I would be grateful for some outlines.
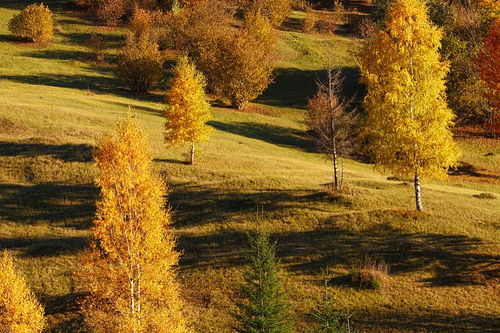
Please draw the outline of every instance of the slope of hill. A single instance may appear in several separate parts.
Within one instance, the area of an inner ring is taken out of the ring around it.
[[[131,96],[112,76],[114,58],[123,38],[124,30],[100,27],[62,0],[45,1],[56,12],[57,34],[53,43],[40,48],[14,41],[7,29],[7,22],[18,10],[31,1],[6,0],[0,3],[0,247],[16,254],[29,281],[46,308],[49,321],[48,332],[85,332],[76,306],[81,290],[73,284],[72,273],[77,267],[75,256],[85,247],[98,193],[93,183],[96,172],[91,160],[96,139],[111,129],[129,108],[133,109],[150,136],[157,168],[167,177],[170,188],[169,202],[173,210],[180,251],[184,252],[180,268],[190,320],[198,332],[231,332],[233,304],[245,265],[245,233],[252,229],[255,212],[260,209],[278,247],[278,256],[287,273],[287,284],[297,319],[297,332],[307,332],[311,326],[309,314],[323,292],[325,277],[338,309],[350,314],[355,325],[370,331],[496,331],[500,314],[498,294],[500,205],[500,145],[498,141],[465,135],[456,137],[463,151],[462,165],[448,182],[425,182],[423,195],[426,213],[413,213],[412,185],[404,180],[389,180],[370,165],[351,160],[346,161],[347,191],[341,195],[333,194],[325,187],[332,179],[331,166],[314,148],[305,131],[303,116],[306,99],[314,93],[314,82],[322,67],[321,53],[329,49],[338,66],[344,67],[349,93],[357,89],[357,70],[349,51],[359,42],[348,36],[309,35],[294,31],[281,31],[279,44],[281,59],[274,84],[256,101],[253,113],[244,113],[225,108],[214,108],[210,125],[215,129],[212,140],[204,146],[197,166],[183,164],[186,147],[167,148],[163,141],[163,91],[147,96]],[[390,282],[380,290],[359,290],[344,283],[351,267],[367,256],[383,258],[391,267]],[[91,30],[105,34],[109,48],[108,65],[93,66],[85,43]]]

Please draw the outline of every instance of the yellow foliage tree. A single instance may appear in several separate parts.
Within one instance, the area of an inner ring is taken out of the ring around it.
[[[455,163],[459,153],[453,141],[450,129],[454,117],[452,111],[447,107],[445,93],[445,78],[449,66],[440,60],[439,50],[440,46],[441,32],[431,24],[428,18],[425,3],[418,0],[399,0],[390,8],[386,21],[386,27],[367,43],[361,55],[362,78],[368,89],[364,104],[367,114],[366,130],[370,140],[370,149],[378,166],[382,169],[403,176],[413,175],[414,179],[416,206],[417,210],[422,211],[420,177],[425,176],[440,178],[446,177],[448,168]]]
[[[25,38],[37,43],[42,43],[51,39],[53,35],[53,27],[54,23],[52,11],[42,3],[40,4],[31,4],[26,7],[9,21],[9,30],[15,35],[21,38]]]
[[[210,110],[210,106],[206,99],[205,92],[205,81],[204,77],[186,57],[182,57],[178,63],[174,70],[174,75],[170,83],[170,87],[167,93],[167,100],[168,106],[165,112],[166,120],[165,131],[165,139],[168,145],[187,143],[191,144],[190,164],[194,164],[195,152],[195,143],[200,142],[207,141],[210,133],[210,128],[205,124],[211,117]]]
[[[483,8],[490,17],[498,19],[500,18],[500,2],[497,0],[478,0],[479,5]]]
[[[272,24],[277,25],[281,25],[291,12],[292,4],[292,0],[236,0],[239,2],[240,6],[244,13],[252,12],[259,12],[269,19]]]
[[[218,67],[218,76],[210,75],[213,85],[221,96],[229,100],[234,107],[242,109],[246,103],[251,101],[258,97],[268,86],[273,80],[272,74],[276,59],[274,45],[267,42],[272,40],[272,36],[268,36],[268,41],[261,35],[253,35],[253,32],[247,28],[234,37],[226,36],[221,39],[217,49],[215,56]]]
[[[13,259],[6,251],[0,258],[0,331],[12,333],[31,333],[42,332],[45,323],[43,308],[37,300],[35,296],[30,290],[27,284],[20,274],[15,270]]]
[[[260,10],[255,12],[249,12],[245,14],[244,21],[244,32],[252,36],[268,45],[274,46],[276,44],[277,38],[275,31],[272,25],[266,17],[260,13]]]
[[[119,124],[116,136],[106,135],[100,142],[95,154],[95,159],[100,172],[97,184],[100,189],[100,198],[97,204],[97,213],[92,230],[93,239],[90,246],[81,256],[81,270],[77,275],[77,279],[91,295],[81,303],[87,325],[95,332],[158,333],[184,333],[189,331],[182,313],[183,303],[180,298],[175,269],[180,255],[175,250],[176,241],[169,230],[171,219],[165,208],[166,185],[152,172],[152,158],[145,133],[132,115],[128,114],[125,120]]]

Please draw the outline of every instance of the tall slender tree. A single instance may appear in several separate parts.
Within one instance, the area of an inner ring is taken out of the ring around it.
[[[491,25],[487,36],[483,44],[483,48],[480,52],[477,62],[479,66],[481,79],[485,82],[487,89],[486,94],[491,108],[489,121],[491,131],[494,136],[500,136],[500,18],[497,18]]]
[[[202,74],[196,70],[195,66],[187,58],[182,56],[174,70],[174,76],[170,84],[170,88],[167,93],[167,100],[168,106],[165,112],[166,121],[165,130],[165,139],[168,145],[187,143],[191,144],[190,164],[194,164],[195,158],[195,143],[208,140],[210,129],[205,123],[210,119],[210,106],[206,99],[205,92],[205,80]]]
[[[286,295],[283,289],[279,266],[275,258],[275,247],[270,244],[268,235],[264,232],[260,231],[255,235],[249,237],[253,253],[250,258],[250,268],[245,274],[245,284],[242,288],[242,293],[244,297],[244,301],[238,304],[240,312],[237,317],[239,324],[237,331],[243,333],[287,333],[292,332],[292,323],[289,311],[289,306],[286,299]]]
[[[308,109],[306,115],[306,122],[313,133],[313,137],[319,149],[324,152],[326,156],[332,160],[333,164],[334,189],[339,190],[342,188],[344,171],[342,157],[351,150],[354,136],[352,131],[357,118],[353,110],[347,110],[351,102],[341,96],[341,92],[343,79],[340,70],[335,70],[330,66],[326,69],[327,81],[317,81],[318,91],[316,95],[308,101]],[[341,165],[339,173],[339,164]]]
[[[97,213],[92,230],[92,240],[90,248],[85,251],[81,257],[82,270],[76,276],[90,295],[81,305],[87,325],[96,332],[113,332],[140,333],[153,332],[184,333],[189,331],[182,313],[183,303],[180,298],[175,269],[180,255],[175,250],[176,241],[169,229],[171,222],[170,214],[165,210],[166,185],[152,172],[152,159],[145,133],[133,116],[129,113],[125,120],[119,124],[116,136],[108,135],[103,137],[95,153],[95,160],[101,174],[96,182],[100,189],[100,198],[97,204]]]
[[[439,54],[441,31],[430,23],[425,3],[418,0],[398,0],[390,7],[385,24],[386,28],[382,30],[372,39],[367,42],[361,55],[361,63],[362,79],[368,89],[364,104],[367,114],[366,131],[370,141],[370,149],[379,168],[396,174],[405,176],[412,175],[414,179],[416,210],[423,211],[421,198],[421,176],[441,178],[446,177],[448,168],[455,163],[459,153],[453,141],[450,129],[454,117],[452,112],[447,106],[445,96],[445,77],[448,70],[447,63],[440,61]]]
[[[0,258],[0,331],[11,333],[38,333],[42,332],[45,323],[43,306],[41,306],[23,278],[15,268],[12,256],[5,251]]]

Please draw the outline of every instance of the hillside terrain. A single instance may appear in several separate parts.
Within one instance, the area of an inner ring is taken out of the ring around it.
[[[279,62],[274,82],[246,113],[214,105],[210,125],[214,130],[211,140],[203,146],[197,165],[184,164],[188,147],[167,147],[164,142],[164,88],[144,96],[132,96],[113,76],[113,63],[124,40],[125,28],[104,28],[63,0],[45,1],[55,13],[57,32],[52,43],[39,48],[16,41],[7,29],[9,19],[31,1],[3,0],[0,6],[0,248],[12,251],[35,292],[45,307],[49,325],[47,332],[86,332],[77,307],[82,290],[73,281],[72,273],[77,269],[76,255],[86,247],[98,192],[94,184],[97,171],[92,162],[92,151],[101,135],[112,130],[129,109],[133,110],[149,135],[157,169],[167,180],[179,250],[183,253],[179,270],[189,320],[197,332],[232,332],[234,303],[246,264],[246,233],[254,229],[257,211],[277,245],[278,258],[286,273],[286,285],[297,319],[296,332],[309,332],[311,325],[311,312],[327,287],[338,309],[351,316],[352,324],[364,331],[471,331],[494,332],[500,325],[500,247],[500,141],[478,135],[470,129],[457,130],[455,138],[462,152],[459,166],[446,182],[423,181],[424,213],[415,213],[412,183],[380,173],[370,164],[350,159],[345,162],[347,190],[341,194],[332,193],[328,188],[333,176],[330,162],[317,152],[307,133],[304,116],[307,99],[315,93],[315,81],[322,72],[323,54],[328,53],[346,76],[346,93],[361,98],[362,88],[358,83],[358,69],[353,53],[361,42],[345,32],[333,35],[305,34],[291,27],[279,31]],[[390,281],[380,290],[355,289],[344,281],[350,270],[367,256],[384,259],[390,266]],[[85,41],[93,30],[104,34],[108,48],[106,64],[94,65]],[[294,11],[292,19],[300,20],[304,13]]]

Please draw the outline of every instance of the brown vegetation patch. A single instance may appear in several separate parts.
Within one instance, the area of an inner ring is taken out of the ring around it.
[[[363,262],[352,268],[350,275],[351,281],[354,286],[365,289],[379,289],[388,283],[389,275],[389,265],[385,263],[384,259],[378,259],[374,258],[366,257]]]

